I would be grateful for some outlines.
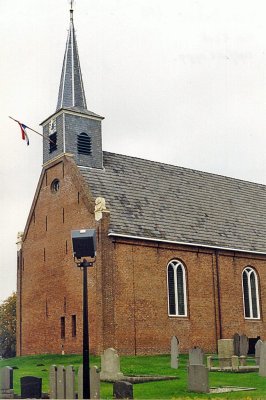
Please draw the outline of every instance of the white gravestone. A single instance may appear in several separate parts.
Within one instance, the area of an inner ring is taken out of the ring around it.
[[[101,355],[101,371],[100,376],[101,380],[109,380],[111,381],[122,380],[124,376],[120,371],[120,360],[116,350],[112,348],[108,348],[110,349],[105,350],[103,355]]]

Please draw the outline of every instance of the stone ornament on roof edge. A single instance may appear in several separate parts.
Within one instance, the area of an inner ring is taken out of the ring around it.
[[[105,212],[110,212],[106,210],[105,199],[102,197],[97,197],[95,201],[95,219],[96,221],[100,221],[102,218],[102,213]]]

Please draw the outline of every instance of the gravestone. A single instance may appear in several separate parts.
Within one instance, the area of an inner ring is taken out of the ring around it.
[[[94,367],[90,367],[90,399],[100,399],[100,374],[98,369],[97,366],[92,366]],[[78,399],[83,399],[83,366],[80,366],[78,372]]]
[[[220,368],[231,367],[231,358],[234,354],[234,343],[233,339],[219,339],[218,342],[218,352],[219,364]]]
[[[266,343],[264,340],[261,345],[260,354],[259,374],[261,376],[266,377]]]
[[[38,399],[42,398],[42,378],[40,378],[32,376],[25,376],[20,379],[21,385],[21,398],[23,399],[27,399],[31,398]]]
[[[189,350],[189,365],[203,365],[204,361],[204,353],[202,349],[198,347],[195,347]]]
[[[240,356],[247,356],[248,352],[249,344],[249,340],[247,336],[243,334],[244,335],[240,335]]]
[[[50,369],[49,379],[50,393],[50,398],[53,399],[57,399],[57,369],[56,365],[52,365]]]
[[[66,399],[75,399],[75,373],[74,369],[72,365],[68,366],[67,366],[65,371],[66,383]]]
[[[13,369],[10,367],[6,366],[6,367],[1,368],[0,373],[0,399],[10,399],[14,398],[13,381]]]
[[[57,367],[57,384],[56,382],[57,388],[57,399],[65,399],[66,397],[66,383],[65,374],[65,370],[64,366],[61,366],[61,365]]]
[[[118,399],[133,399],[133,384],[129,382],[123,381],[115,381],[113,385],[113,398]]]
[[[214,363],[213,358],[212,356],[207,356],[207,367],[209,371],[214,367]]]
[[[173,336],[171,339],[171,368],[176,369],[178,368],[178,364],[179,350],[179,342],[176,336]]]
[[[239,357],[235,355],[233,355],[231,359],[232,371],[238,371],[239,369]]]
[[[246,356],[243,355],[239,357],[239,362],[241,367],[242,367],[246,366]]]
[[[109,380],[111,381],[122,380],[124,376],[120,371],[120,360],[116,350],[112,348],[108,348],[110,349],[105,350],[103,355],[101,355],[101,371],[100,376],[101,380]]]
[[[205,393],[209,393],[209,387],[208,368],[203,365],[189,365],[188,368],[188,390],[194,392]]]
[[[261,346],[263,342],[261,342],[263,341],[259,339],[256,343],[255,346],[255,359],[256,365],[259,365],[260,364],[260,360]]]
[[[235,333],[233,337],[234,345],[234,355],[236,356],[240,356],[240,335],[237,333]]]

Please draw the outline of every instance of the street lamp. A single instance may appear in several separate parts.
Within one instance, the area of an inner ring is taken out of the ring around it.
[[[89,330],[88,307],[88,300],[87,277],[87,268],[92,266],[95,261],[96,257],[96,233],[95,229],[83,229],[79,230],[75,230],[71,231],[74,260],[78,267],[83,268],[83,399],[90,399],[90,377],[89,354]]]

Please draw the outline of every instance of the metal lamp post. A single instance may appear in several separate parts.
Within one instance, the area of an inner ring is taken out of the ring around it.
[[[87,268],[92,266],[95,261],[96,257],[96,231],[93,229],[83,229],[71,231],[72,243],[73,247],[74,259],[78,267],[83,268],[83,399],[90,399],[90,377],[89,354],[89,330],[88,307],[88,298],[87,275]],[[89,260],[86,260],[88,256]]]

